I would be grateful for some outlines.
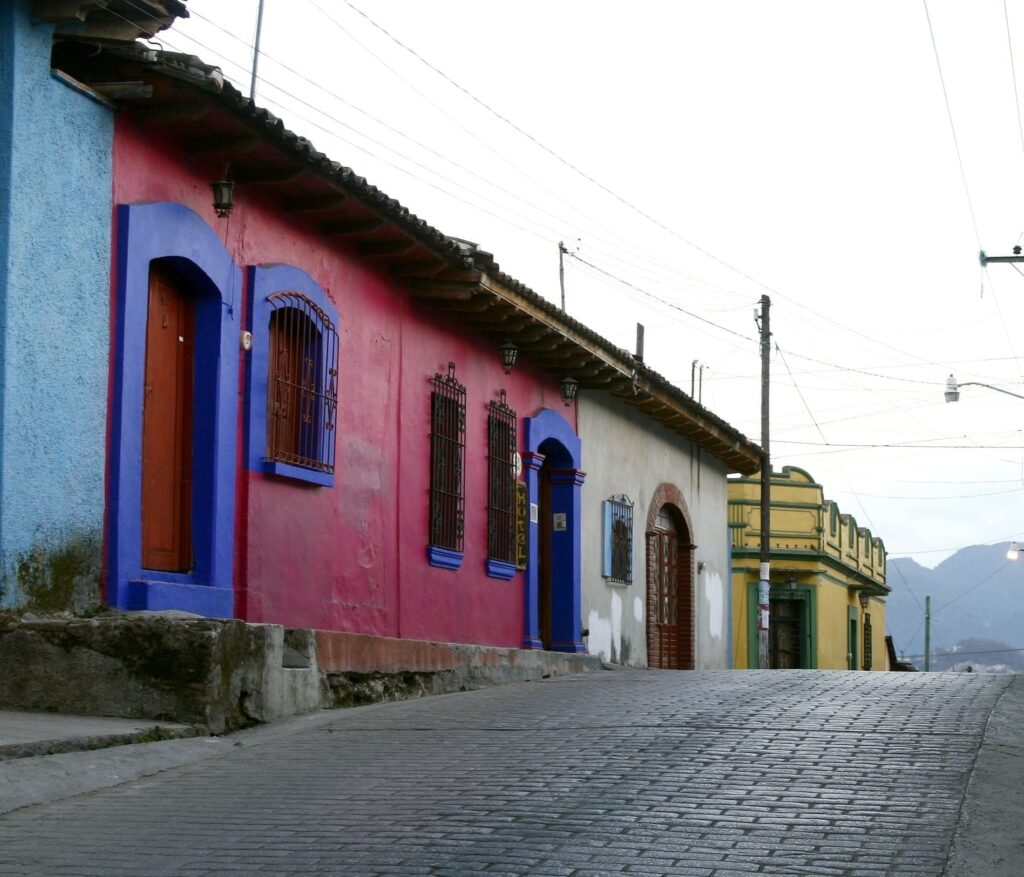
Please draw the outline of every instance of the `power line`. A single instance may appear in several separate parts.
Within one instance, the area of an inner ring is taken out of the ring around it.
[[[762,288],[778,295],[782,294],[691,241],[647,212],[635,205],[559,154],[464,87],[395,36],[348,0],[343,2],[389,39],[446,81],[472,101],[503,122],[557,161],[577,174],[635,213],[706,257]],[[310,1],[316,6],[315,0]]]
[[[962,651],[958,650],[954,651],[949,651],[937,650],[933,652],[933,657],[952,657],[964,655],[968,655],[973,656],[978,655],[999,654],[1024,651],[1024,648],[1012,647],[1013,648],[986,650]],[[923,653],[905,655],[905,657],[914,658],[924,657]]]
[[[996,540],[992,542],[981,545],[964,545],[948,548],[920,550],[914,551],[888,551],[887,556],[894,559],[894,555],[904,556],[914,554],[925,554],[936,553],[957,552],[966,548],[983,547],[993,547],[1002,544],[1019,535],[1019,533],[1014,533]]]
[[[1010,25],[1008,15],[1007,1],[1003,0],[1004,19],[1006,24],[1006,28],[1009,56],[1014,93],[1014,101],[1022,150],[1022,154],[1024,154],[1024,123],[1022,123],[1020,104],[1015,66]]]
[[[818,447],[824,446],[836,449],[846,449],[869,448],[873,449],[888,448],[898,449],[903,448],[917,448],[933,450],[963,449],[980,450],[1024,450],[1024,445],[939,445],[908,442],[904,443],[838,443],[789,440],[775,440],[779,443],[793,445],[811,446]]]
[[[556,221],[578,229],[589,237],[624,253],[637,253],[653,264],[663,266],[662,277],[670,276],[675,280],[681,272],[676,267],[634,244],[624,246],[618,242],[624,239],[612,229],[596,221],[522,171],[520,166],[495,150],[471,130],[460,124],[464,131],[472,136],[562,204],[583,217],[583,223],[555,213],[484,176],[395,127],[266,52],[261,51],[261,55],[318,90],[349,107],[387,130],[497,190]],[[362,48],[440,112],[457,123],[455,119],[402,76],[335,19],[314,2],[312,5]],[[286,95],[388,150],[400,155],[397,150],[374,139],[263,77],[262,81]],[[249,48],[251,44],[206,16],[193,11],[194,15]],[[411,161],[455,185],[473,191],[406,156],[402,155],[406,160]],[[703,281],[708,287],[739,296],[743,293]],[[650,265],[642,266],[623,258],[622,261],[639,270],[655,272]],[[586,226],[588,220],[593,227],[601,229],[615,238],[609,238],[594,232]],[[563,231],[551,233],[568,239],[572,234]],[[216,51],[195,40],[197,44],[211,51]]]
[[[1006,561],[999,567],[969,588],[938,608],[938,612],[958,601],[981,586],[1007,567],[1011,561]]]
[[[979,230],[971,198],[961,153],[951,110],[948,94],[942,69],[929,10],[927,0],[922,0],[934,54],[950,127],[965,193],[972,223],[976,237],[979,251],[982,249]]]
[[[1024,487],[1019,487],[1011,489],[993,492],[950,496],[908,496],[865,494],[859,494],[863,497],[896,500],[932,500],[936,501],[943,500],[959,500],[980,498],[1017,493],[1024,491]]]
[[[735,336],[742,338],[747,341],[756,342],[756,339],[751,336],[747,336],[709,320],[684,308],[679,305],[620,278],[573,253],[567,253],[570,258],[585,265],[646,296],[667,306],[686,314],[692,318]]]
[[[798,385],[785,357],[785,355],[780,346],[776,343],[775,347],[780,356],[795,389],[807,413],[822,439],[825,444],[829,444],[819,424],[806,401],[804,396]]]

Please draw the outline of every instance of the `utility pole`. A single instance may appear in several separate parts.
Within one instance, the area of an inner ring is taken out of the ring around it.
[[[561,308],[564,313],[566,308],[564,274],[564,267],[563,256],[568,252],[563,241],[558,242],[559,256],[559,276],[561,295]]]
[[[761,436],[762,454],[760,488],[760,552],[758,598],[758,668],[765,669],[770,668],[769,623],[770,601],[770,484],[771,467],[769,443],[769,388],[771,332],[769,319],[770,298],[764,294],[761,298],[761,310],[759,319],[761,364]]]
[[[258,60],[264,8],[264,0],[259,0],[257,24],[253,50],[253,57],[250,92],[250,101],[254,102],[255,98],[257,79]]]
[[[931,597],[926,595],[925,608],[925,643],[924,648],[925,652],[924,659],[924,672],[930,672],[930,643],[931,613]]]

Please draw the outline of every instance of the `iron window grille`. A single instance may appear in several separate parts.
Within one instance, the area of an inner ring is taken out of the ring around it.
[[[872,670],[872,627],[870,614],[865,613],[863,624],[863,670]]]
[[[279,292],[267,298],[271,309],[269,325],[269,358],[267,429],[267,455],[269,459],[332,474],[335,467],[335,436],[338,382],[338,335],[335,325],[326,312],[305,296],[297,292]]]
[[[604,502],[604,576],[613,582],[631,584],[633,580],[633,504],[626,495],[617,495]]]
[[[464,538],[464,483],[466,404],[466,388],[455,378],[455,363],[449,362],[447,375],[434,374],[431,401],[431,471],[430,494],[430,541],[431,545],[459,552],[463,552]]]
[[[516,526],[515,457],[517,446],[517,413],[506,403],[506,393],[503,388],[500,393],[500,401],[490,401],[488,414],[488,558],[515,564],[517,559],[516,540]]]

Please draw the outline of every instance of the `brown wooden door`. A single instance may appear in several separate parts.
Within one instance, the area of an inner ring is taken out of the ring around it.
[[[550,649],[552,640],[552,545],[553,515],[551,499],[551,491],[550,468],[544,465],[539,472],[539,558],[538,593],[539,635],[544,649]]]
[[[143,429],[142,473],[142,565],[146,569],[181,572],[192,567],[191,514],[192,484],[192,426],[195,310],[193,298],[181,282],[165,269],[153,267],[150,277],[146,346]]]
[[[772,669],[797,669],[803,667],[802,642],[802,602],[795,600],[772,599],[770,603],[769,629],[770,633],[770,664]]]
[[[683,667],[681,651],[679,620],[679,542],[678,533],[668,530],[658,530],[648,534],[649,573],[653,580],[649,583],[648,630],[649,666],[664,669],[679,669]]]

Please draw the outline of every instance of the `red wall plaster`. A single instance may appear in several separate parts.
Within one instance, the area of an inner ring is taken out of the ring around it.
[[[504,387],[519,416],[520,449],[525,418],[543,407],[557,409],[576,429],[575,410],[561,405],[557,378],[536,371],[523,361],[506,377],[495,346],[448,319],[441,320],[408,298],[401,285],[344,245],[320,238],[312,227],[293,221],[240,185],[230,220],[215,217],[208,184],[219,171],[180,156],[121,116],[115,133],[114,194],[115,204],[171,200],[193,208],[220,235],[238,265],[285,263],[301,268],[315,278],[338,309],[340,318],[340,376],[336,481],[334,488],[313,487],[243,470],[240,445],[236,537],[237,614],[246,620],[399,637],[518,647],[523,635],[523,575],[507,581],[486,576],[487,404]],[[456,362],[456,376],[467,388],[465,553],[462,568],[454,572],[429,566],[426,559],[428,525],[430,380],[436,372],[446,373],[448,361]],[[244,358],[239,381],[239,434],[244,442]]]

